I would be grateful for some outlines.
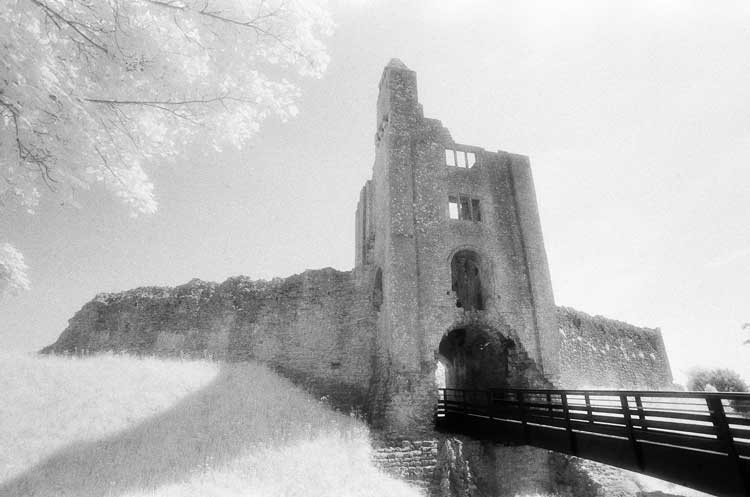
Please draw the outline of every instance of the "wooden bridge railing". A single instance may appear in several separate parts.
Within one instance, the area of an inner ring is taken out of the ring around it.
[[[694,392],[546,390],[502,389],[480,390],[441,389],[436,414],[436,426],[442,430],[463,433],[477,438],[509,443],[527,444],[573,455],[636,471],[717,495],[750,497],[750,394]]]

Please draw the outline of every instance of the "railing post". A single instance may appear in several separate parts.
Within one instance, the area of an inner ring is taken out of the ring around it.
[[[620,398],[621,406],[623,413],[628,437],[632,446],[638,468],[642,471],[644,470],[644,464],[640,445],[636,438],[628,404],[627,395],[621,393]]]
[[[528,426],[527,422],[526,409],[523,397],[523,392],[517,389],[516,394],[518,400],[519,408],[519,417],[521,421],[523,430],[524,443],[529,445],[530,439],[530,435]]]
[[[565,421],[566,430],[568,434],[570,450],[572,455],[577,455],[577,446],[575,434],[572,429],[572,425],[570,417],[568,402],[566,392],[561,392],[561,400],[563,409],[563,413]]]
[[[646,430],[648,429],[646,422],[644,411],[640,394],[636,394],[634,397],[639,415],[639,418],[641,429]]]
[[[733,461],[739,477],[745,488],[745,494],[750,496],[750,476],[743,469],[743,464],[736,449],[735,445],[725,413],[721,397],[707,394],[706,399],[718,441],[724,446],[728,456]]]
[[[492,392],[491,390],[487,390],[487,414],[490,420],[494,419],[493,418],[493,411],[492,396]]]
[[[594,423],[593,417],[592,408],[590,400],[589,392],[585,392],[584,395],[585,403],[586,405],[588,422],[590,423]]]

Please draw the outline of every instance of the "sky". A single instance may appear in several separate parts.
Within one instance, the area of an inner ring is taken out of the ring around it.
[[[45,196],[35,216],[22,211],[0,212],[0,235],[26,255],[32,289],[0,300],[0,348],[30,352],[54,341],[76,311],[97,294],[147,285],[178,285],[195,278],[218,282],[237,274],[266,279],[329,266],[348,271],[354,264],[354,214],[360,188],[372,174],[377,87],[383,67],[395,56],[418,73],[419,97],[427,117],[440,119],[458,143],[530,156],[556,303],[591,313],[662,330],[675,377],[681,382],[690,367],[730,367],[750,378],[750,345],[741,345],[750,332],[740,329],[750,318],[750,55],[750,3],[737,1],[695,2],[681,0],[561,2],[341,0],[329,4],[337,29],[329,41],[330,65],[322,79],[303,81],[298,117],[288,122],[268,121],[246,149],[213,155],[186,149],[184,160],[151,168],[160,207],[156,214],[132,219],[126,207],[99,189],[80,194],[81,209],[65,205],[53,193]]]

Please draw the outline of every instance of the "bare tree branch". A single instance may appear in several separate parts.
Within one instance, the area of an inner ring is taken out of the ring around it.
[[[328,35],[331,19],[324,8],[308,9],[285,0],[21,0],[0,8],[0,19],[12,28],[2,33],[3,45],[11,55],[7,77],[0,78],[0,120],[6,120],[2,134],[8,144],[2,155],[4,169],[0,176],[0,202],[15,195],[21,203],[32,205],[39,196],[38,186],[43,180],[47,187],[85,184],[118,177],[106,185],[139,212],[153,212],[157,205],[144,167],[160,157],[172,157],[197,134],[215,146],[224,141],[240,147],[269,115],[287,116],[294,113],[292,105],[299,93],[298,85],[284,78],[289,69],[300,77],[318,76],[325,68],[328,58],[321,40]],[[247,56],[237,57],[238,47],[248,48]]]
[[[155,106],[159,105],[164,106],[176,106],[194,104],[208,104],[212,103],[230,101],[246,103],[256,103],[252,100],[227,95],[201,99],[171,100],[122,100],[98,98],[89,98],[84,100],[88,102],[111,105],[138,105]]]
[[[34,4],[41,8],[49,18],[53,20],[57,19],[68,26],[89,43],[96,48],[102,51],[104,54],[109,55],[109,52],[106,47],[96,41],[90,36],[85,33],[79,26],[81,26],[88,30],[89,28],[80,23],[66,18],[60,13],[56,11],[40,0],[29,0]],[[59,28],[60,26],[56,21],[55,23]]]
[[[14,105],[1,99],[0,104],[10,113],[14,128],[14,134],[17,151],[18,163],[20,167],[26,167],[26,163],[30,163],[36,165],[41,177],[49,189],[54,191],[53,185],[56,181],[51,175],[51,168],[48,162],[51,158],[50,154],[45,151],[36,152],[25,145],[21,139],[20,128],[18,121],[20,113]],[[35,134],[44,134],[38,130]]]
[[[263,2],[261,2],[258,8],[257,13],[252,19],[246,20],[235,19],[222,14],[220,11],[212,11],[208,10],[208,2],[206,1],[201,9],[192,9],[181,1],[180,3],[168,0],[143,0],[149,3],[155,5],[184,12],[189,11],[223,22],[254,30],[257,35],[269,37],[278,43],[288,51],[304,60],[312,66],[314,62],[310,57],[294,47],[289,45],[286,41],[276,34],[264,28],[260,25],[260,21],[277,16],[280,12],[278,9],[270,11],[264,14],[261,13]]]
[[[124,181],[121,178],[112,168],[109,163],[105,155],[103,154],[98,146],[94,146],[95,150],[101,159],[104,166],[120,184],[125,185]]]

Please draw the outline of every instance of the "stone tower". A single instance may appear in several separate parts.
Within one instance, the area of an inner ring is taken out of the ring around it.
[[[44,352],[116,351],[141,354],[178,355],[260,361],[341,407],[365,412],[384,436],[395,438],[429,436],[439,385],[462,388],[559,386],[565,388],[671,389],[673,380],[660,330],[639,327],[566,308],[555,308],[528,159],[524,156],[456,143],[438,120],[424,118],[417,96],[416,74],[396,59],[384,69],[378,96],[373,175],[362,189],[356,215],[356,266],[354,271],[314,270],[269,282],[234,276],[219,284],[194,280],[177,287],[144,287],[118,293],[100,294],[78,311],[55,343]]]
[[[362,189],[356,215],[356,241],[355,274],[372,285],[373,304],[378,311],[372,413],[394,435],[409,433],[428,422],[435,402],[436,386],[444,382],[448,387],[466,388],[539,386],[554,383],[559,373],[560,336],[556,328],[555,306],[528,157],[502,151],[490,152],[479,147],[457,144],[438,120],[425,118],[418,98],[416,73],[395,58],[385,67],[379,86],[375,141],[376,153],[372,177]]]

